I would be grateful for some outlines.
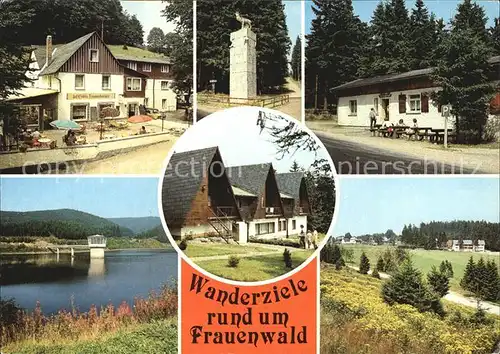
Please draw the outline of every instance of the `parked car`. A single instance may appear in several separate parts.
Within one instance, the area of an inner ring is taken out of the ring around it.
[[[161,118],[161,114],[159,110],[158,109],[150,108],[146,108],[146,115],[147,115],[154,119],[158,119]]]

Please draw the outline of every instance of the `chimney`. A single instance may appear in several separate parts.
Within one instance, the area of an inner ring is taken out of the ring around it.
[[[52,36],[50,35],[49,34],[46,38],[46,66],[47,64],[48,66],[52,59],[52,51],[53,53],[52,44]]]

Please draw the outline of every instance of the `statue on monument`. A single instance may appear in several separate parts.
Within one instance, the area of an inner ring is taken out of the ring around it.
[[[242,30],[243,28],[247,28],[251,29],[251,20],[247,19],[249,18],[242,17],[239,13],[240,12],[236,12],[235,15],[236,15],[236,19],[242,24]]]

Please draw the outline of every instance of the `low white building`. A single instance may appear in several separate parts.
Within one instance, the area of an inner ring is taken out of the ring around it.
[[[478,240],[476,245],[474,247],[474,251],[477,252],[485,252],[485,241],[483,240]]]
[[[370,110],[374,108],[377,118],[377,124],[381,124],[385,121],[396,124],[402,119],[406,125],[412,126],[415,118],[419,127],[444,128],[444,119],[441,112],[441,107],[431,99],[431,94],[441,89],[432,83],[430,76],[433,69],[429,68],[394,74],[355,80],[336,87],[332,90],[338,98],[337,113],[339,125],[370,127]],[[492,101],[490,113],[500,113],[500,92]],[[500,56],[490,58],[491,64],[500,69]],[[493,81],[500,80],[497,71]],[[453,125],[453,118],[449,117],[448,121]]]

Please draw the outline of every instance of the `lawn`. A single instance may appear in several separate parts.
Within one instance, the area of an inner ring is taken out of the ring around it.
[[[247,245],[246,246],[234,244],[214,243],[194,243],[188,242],[188,246],[184,253],[190,258],[198,257],[217,256],[225,255],[246,254],[252,252],[268,252],[273,251],[268,248],[262,247],[261,246]]]
[[[382,354],[396,354],[403,353],[424,354],[431,353],[442,354],[463,353],[488,354],[492,352],[496,341],[500,335],[500,316],[487,315],[489,324],[479,324],[474,322],[473,309],[443,301],[446,314],[443,319],[431,313],[421,313],[411,305],[396,305],[390,306],[383,302],[380,289],[383,282],[368,275],[362,275],[349,268],[339,271],[328,265],[322,265],[321,274],[321,353],[332,353],[355,354],[361,353]]]
[[[424,273],[429,272],[433,266],[439,267],[440,263],[444,260],[448,260],[453,265],[454,277],[450,280],[451,290],[464,293],[458,284],[463,276],[465,268],[470,256],[473,256],[474,260],[476,261],[483,257],[485,261],[490,260],[494,260],[500,267],[498,255],[485,253],[484,254],[463,252],[455,252],[435,250],[427,250],[419,249],[410,251],[414,265]],[[358,265],[361,254],[363,250],[369,259],[372,266],[376,264],[378,258],[385,250],[387,246],[353,245],[343,245],[340,247],[354,249],[353,264]]]
[[[153,354],[161,353],[172,354],[177,354],[177,317],[173,318],[153,321],[146,324],[140,324],[109,334],[102,334],[98,339],[86,340],[50,341],[27,341],[9,346],[3,349],[5,353],[28,354],[68,354],[72,353],[85,354],[92,354],[96,353],[105,354],[126,354],[130,353]]]
[[[228,267],[228,259],[218,260],[200,261],[195,263],[207,271],[218,276],[228,279],[242,281],[257,281],[268,280],[277,277],[286,273],[291,270],[286,268],[283,259],[282,251],[275,254],[251,257],[240,258],[239,265],[234,268]],[[312,251],[289,249],[292,253],[292,264],[293,268],[300,266],[312,253]]]

